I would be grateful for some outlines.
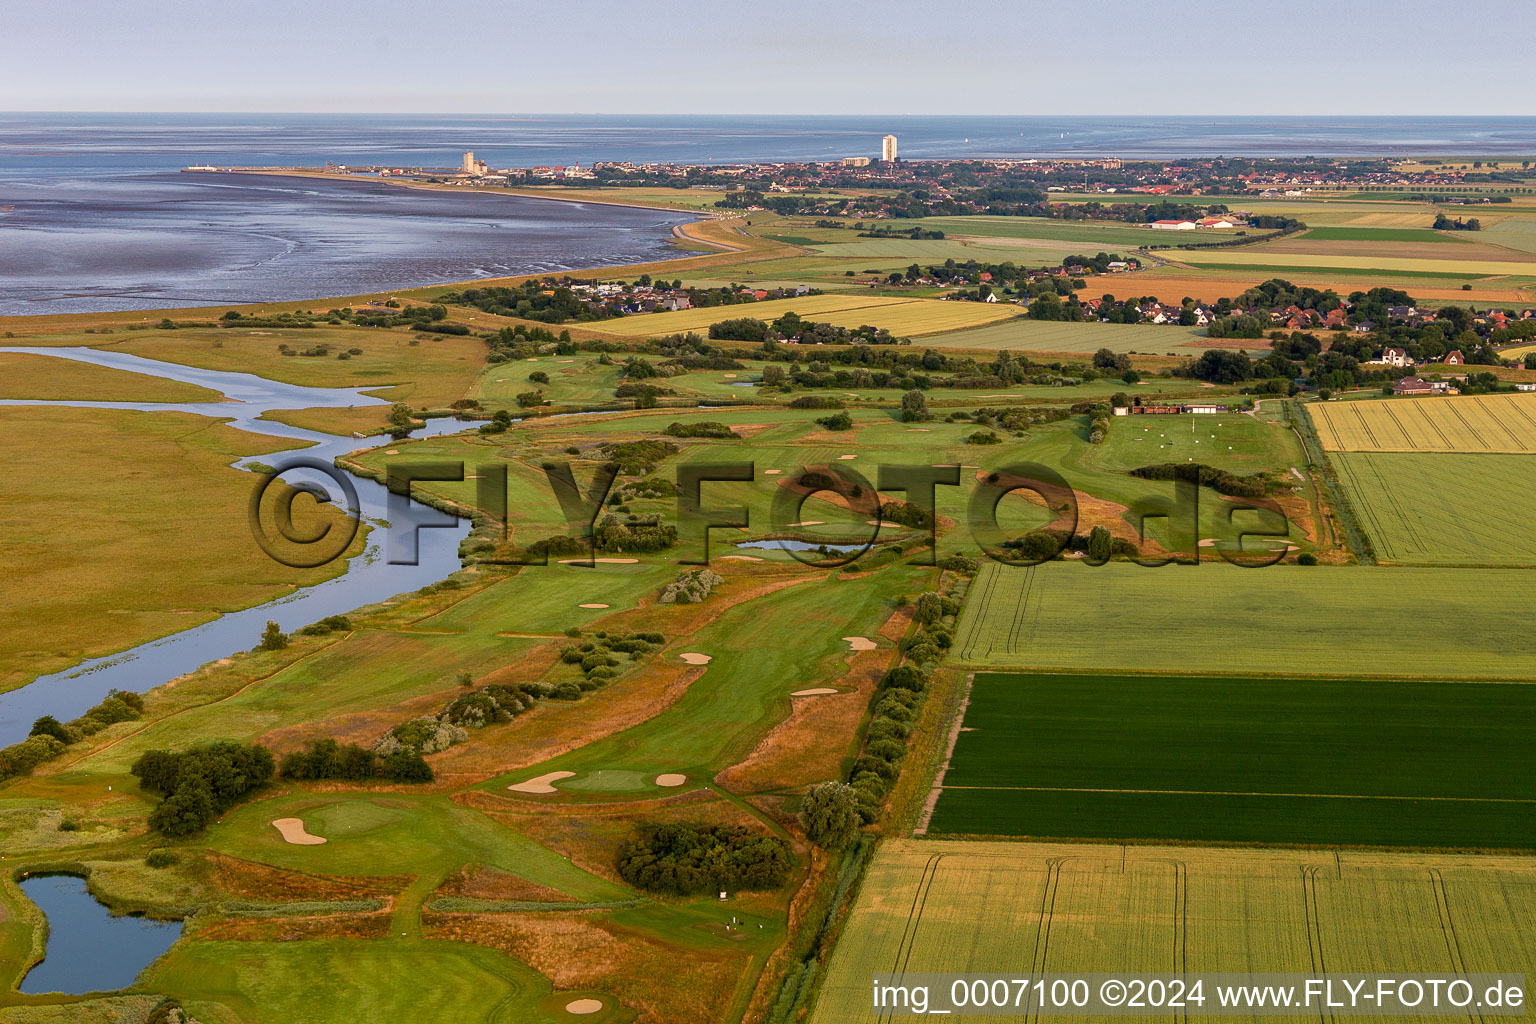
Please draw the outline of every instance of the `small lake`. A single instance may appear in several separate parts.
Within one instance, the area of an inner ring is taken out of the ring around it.
[[[853,544],[844,544],[817,542],[809,542],[785,539],[774,539],[761,541],[743,542],[734,546],[744,549],[780,549],[788,551],[817,551],[822,549],[839,554],[863,550],[871,545],[867,543]]]
[[[114,916],[88,892],[84,878],[66,875],[37,875],[20,881],[21,890],[48,918],[48,935],[44,959],[28,972],[18,989],[24,994],[59,993],[75,995],[101,991],[115,991],[132,985],[140,973],[179,939],[184,924],[178,921],[158,921],[132,916]]]

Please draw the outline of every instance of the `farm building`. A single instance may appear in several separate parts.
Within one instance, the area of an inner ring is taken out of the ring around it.
[[[1165,219],[1152,222],[1149,226],[1154,229],[1171,230],[1197,230],[1197,225],[1194,221]]]
[[[1393,394],[1398,395],[1412,395],[1442,393],[1449,390],[1448,382],[1430,382],[1418,377],[1403,377],[1393,384]]]
[[[1229,406],[1221,404],[1197,403],[1184,406],[1184,411],[1193,414],[1223,414],[1229,412]]]

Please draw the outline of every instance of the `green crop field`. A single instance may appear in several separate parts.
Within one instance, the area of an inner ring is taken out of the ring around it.
[[[1410,242],[1423,243],[1454,242],[1459,241],[1452,233],[1424,228],[1356,227],[1344,227],[1325,226],[1310,228],[1299,240],[1307,241],[1390,242]]]
[[[1536,711],[1536,686],[1491,683],[996,674],[978,673],[929,830],[934,832],[1096,838],[1436,847],[1524,847],[1536,844],[1536,742],[1527,725]]]
[[[1048,218],[979,215],[969,216],[921,218],[910,223],[923,228],[943,231],[948,235],[960,235],[1017,239],[1035,239],[1079,245],[1075,252],[1091,255],[1114,248],[1128,251],[1142,245],[1158,242],[1162,233],[1143,226],[1114,221],[1071,221]],[[1226,236],[1228,232],[1203,232],[1207,237]],[[1026,250],[1020,253],[1019,261],[1024,263],[1029,257]]]
[[[1529,582],[1523,573],[1497,569],[1306,567],[1286,564],[1251,570],[1219,562],[1151,569],[1118,561],[1096,568],[1077,562],[1050,562],[1034,569],[990,564],[982,568],[958,625],[954,645],[960,662],[978,667],[1095,670],[1125,669],[1165,672],[1287,673],[1536,679],[1536,667],[1526,641]],[[1425,595],[1434,595],[1433,611],[1426,612]]]
[[[1536,452],[1536,394],[1463,396],[1421,396],[1407,399],[1309,404],[1306,408],[1315,422],[1322,444],[1331,451],[1370,452],[1420,452],[1523,453]]]
[[[1409,564],[1536,566],[1536,522],[1527,512],[1536,502],[1536,460],[1527,455],[1489,454],[1335,453],[1331,457],[1356,515],[1381,560]]]
[[[885,843],[878,851],[827,971],[811,1024],[834,1024],[871,1017],[871,974],[890,971],[999,973],[1016,976],[1084,972],[1338,972],[1536,971],[1536,955],[1527,924],[1536,914],[1536,867],[1529,858],[1342,852],[1271,851],[905,840]],[[1017,1022],[1039,1017],[993,1016],[991,1020]]]

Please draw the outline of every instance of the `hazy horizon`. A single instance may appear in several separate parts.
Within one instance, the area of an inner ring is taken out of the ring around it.
[[[7,13],[8,59],[0,68],[0,96],[13,112],[234,113],[492,113],[540,111],[618,116],[642,114],[869,115],[1243,116],[1356,116],[1463,116],[1475,89],[1481,116],[1518,116],[1530,112],[1524,62],[1433,34],[1446,9],[1430,0],[1298,0],[1285,10],[1192,0],[1173,9],[1120,0],[1069,11],[1033,0],[976,15],[963,9],[945,15],[912,0],[893,0],[877,8],[784,0],[766,17],[697,0],[680,0],[661,15],[605,2],[519,9],[489,0],[465,0],[451,9],[429,12],[400,0],[278,0],[253,8],[84,0],[64,8],[42,0],[13,0]],[[1521,24],[1529,9],[1521,0],[1470,0],[1454,12],[1456,25],[1492,31]]]

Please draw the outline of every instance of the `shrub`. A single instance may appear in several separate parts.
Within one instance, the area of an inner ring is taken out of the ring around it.
[[[1296,561],[1298,565],[1307,566],[1314,566],[1318,564],[1318,560],[1315,555],[1309,552],[1304,552],[1297,556]]]
[[[173,866],[179,863],[179,858],[173,851],[162,849],[157,849],[149,852],[144,862],[149,868],[161,869]]]
[[[36,719],[29,733],[29,737],[40,736],[50,736],[67,745],[71,740],[63,725],[50,715],[46,715]]]
[[[726,825],[702,826],[667,824],[648,831],[620,846],[617,865],[620,876],[628,883],[644,890],[680,895],[722,891],[775,889],[785,884],[794,862],[788,844],[779,838],[754,833],[743,827]]]
[[[660,594],[658,601],[663,604],[678,603],[682,604],[699,603],[708,597],[714,587],[724,582],[723,577],[707,569],[699,569],[680,573],[676,581],[667,585]]]
[[[265,651],[274,651],[286,648],[289,644],[289,637],[283,633],[278,623],[273,620],[268,620],[262,633],[258,649]]]
[[[382,770],[385,777],[392,781],[417,783],[430,782],[434,779],[433,770],[420,753],[406,750],[398,750],[385,757],[382,763]]]
[[[839,849],[848,845],[857,836],[860,823],[856,790],[850,785],[834,781],[829,781],[812,787],[805,795],[798,818],[809,839],[825,849]]]
[[[51,735],[36,735],[18,743],[0,749],[0,779],[27,774],[38,764],[56,757],[64,751],[65,744]]]
[[[926,681],[921,671],[911,665],[903,665],[888,670],[881,679],[880,688],[920,692],[926,689]]]
[[[853,422],[851,417],[845,410],[826,417],[818,418],[815,422],[830,431],[846,431],[853,428]]]

